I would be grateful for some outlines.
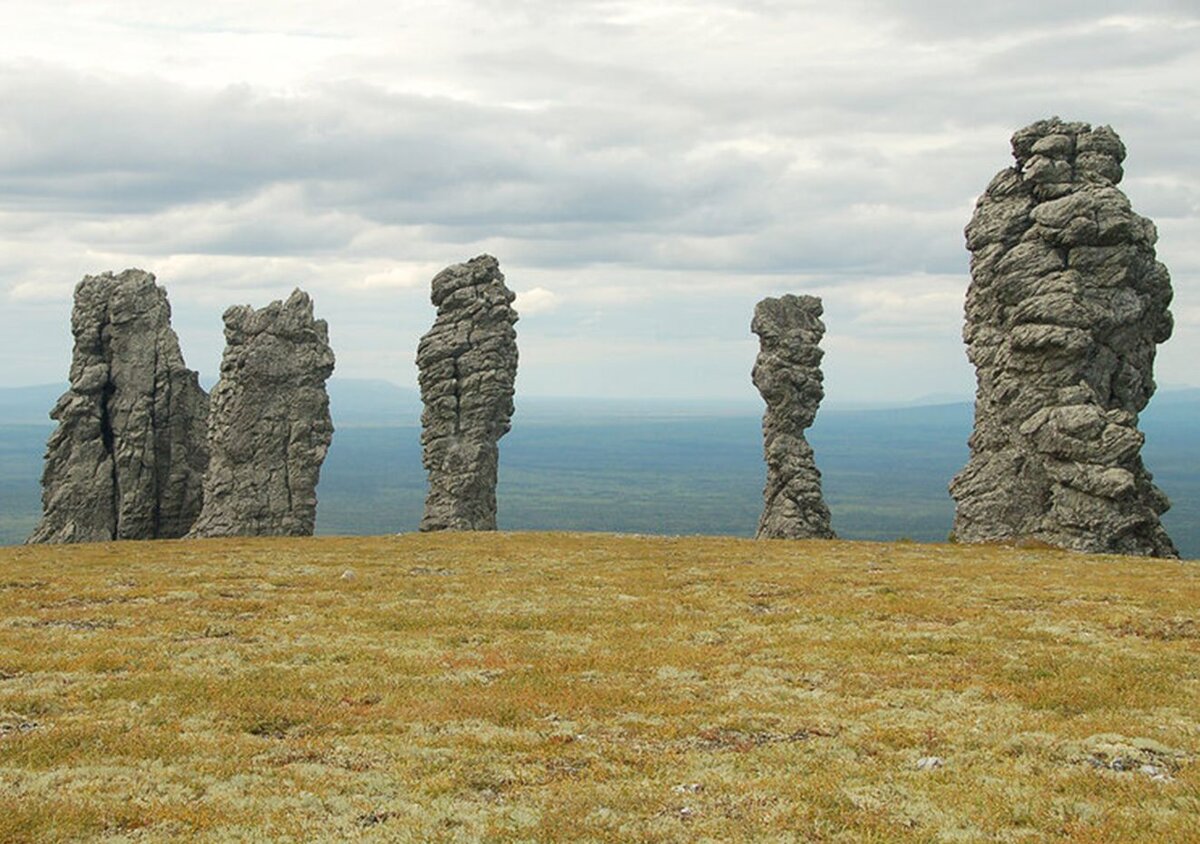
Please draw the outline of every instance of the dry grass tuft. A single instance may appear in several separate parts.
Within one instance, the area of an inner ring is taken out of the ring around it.
[[[1200,568],[1186,563],[1074,555],[1038,548],[628,537],[579,534],[474,535],[158,542],[0,549],[0,840],[583,841],[1200,841]]]

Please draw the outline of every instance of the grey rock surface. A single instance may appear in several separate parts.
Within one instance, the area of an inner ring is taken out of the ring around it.
[[[824,334],[822,302],[818,297],[786,295],[779,298],[766,298],[757,304],[750,329],[760,337],[760,350],[752,372],[753,382],[767,404],[763,419],[764,453],[767,469],[763,511],[756,534],[757,538],[834,538],[829,511],[822,497],[820,473],[816,466],[812,449],[803,432],[813,424],[824,393],[820,364],[824,354],[818,345]]]
[[[224,314],[226,344],[218,383],[214,388],[207,436],[211,457],[204,479],[204,506],[190,534],[197,537],[230,536],[311,535],[314,531],[320,469],[332,439],[333,429],[325,383],[335,366],[326,321],[314,319],[313,304],[308,294],[296,289],[286,301],[276,301],[260,309],[244,306],[230,307]]]
[[[1158,519],[1170,506],[1142,463],[1138,415],[1156,389],[1152,372],[1156,346],[1172,335],[1171,286],[1167,269],[1155,259],[1156,229],[1150,221],[1135,214],[1119,188],[1125,148],[1113,129],[1053,119],[1022,128],[1011,138],[1016,165],[998,173],[981,197],[965,233],[973,277],[966,297],[964,339],[977,373],[977,393],[969,462],[949,486],[956,503],[955,537],[969,542],[1030,538],[1077,551],[1177,557],[1177,552]]]
[[[50,414],[60,424],[48,440],[43,477],[43,517],[28,541],[54,543],[182,537],[201,511],[201,480],[207,461],[205,430],[209,399],[199,384],[197,373],[185,367],[175,332],[170,328],[170,309],[165,291],[150,273],[131,268],[121,273],[85,277],[75,288],[71,324],[74,341],[69,390],[61,396]]]
[[[483,255],[445,269],[433,278],[431,298],[438,311],[433,327],[421,339],[417,354],[421,395],[424,406],[422,417],[423,463],[428,472],[429,488],[420,530],[495,530],[499,439],[510,430],[518,355],[514,325],[519,317],[511,305],[516,295],[508,289],[495,257]]]

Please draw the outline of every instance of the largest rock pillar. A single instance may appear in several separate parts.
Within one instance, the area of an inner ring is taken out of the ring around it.
[[[979,200],[966,233],[973,277],[966,298],[964,338],[978,381],[970,461],[949,487],[956,502],[955,535],[962,542],[1030,538],[1077,551],[1162,556],[1178,556],[1158,517],[1170,506],[1142,463],[1138,415],[1156,389],[1152,374],[1156,346],[1172,333],[1170,278],[1155,254],[1156,228],[1134,212],[1118,187],[1126,148],[1112,129],[1053,119],[1022,128],[1011,138],[1016,165],[998,173]]]
[[[420,388],[424,407],[422,418],[423,461],[429,477],[429,488],[420,530],[494,530],[496,526],[496,490],[498,467],[498,440],[510,430],[518,355],[514,325],[518,317],[511,305],[516,295],[507,288],[495,257],[483,255],[445,269],[433,278],[431,298],[438,311],[433,327],[420,340],[417,355]]]
[[[154,274],[131,268],[119,274],[88,275],[75,288],[71,322],[74,341],[69,390],[58,400],[50,416],[60,423],[48,442],[43,477],[43,517],[28,542],[75,542],[182,537],[201,511],[201,480],[207,461],[205,434],[208,399],[199,384],[197,373],[185,366],[176,334],[170,327],[170,308],[164,288],[156,285]]]

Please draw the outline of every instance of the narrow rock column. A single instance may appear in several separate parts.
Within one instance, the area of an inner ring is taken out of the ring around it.
[[[462,264],[451,265],[433,278],[431,298],[438,311],[433,327],[421,340],[416,354],[423,407],[422,421],[423,462],[429,477],[429,489],[420,530],[495,530],[499,439],[510,430],[518,355],[514,325],[519,317],[511,305],[516,295],[507,288],[495,257],[482,255]]]
[[[1077,551],[1177,557],[1177,552],[1158,519],[1170,506],[1142,463],[1138,416],[1155,390],[1152,372],[1156,346],[1172,333],[1170,274],[1155,257],[1156,230],[1150,221],[1133,213],[1125,195],[1118,188],[1126,150],[1113,129],[1053,119],[1035,123],[1013,134],[1012,147],[1016,165],[998,173],[980,198],[966,233],[973,277],[966,297],[964,337],[978,380],[970,461],[949,486],[956,503],[955,537],[968,542],[1029,538]]]
[[[780,298],[766,298],[757,304],[750,329],[760,337],[760,350],[751,377],[767,405],[763,419],[764,455],[768,470],[764,494],[764,508],[757,530],[756,538],[834,538],[829,511],[822,497],[820,471],[816,468],[813,452],[803,433],[813,423],[823,394],[821,363],[823,353],[818,344],[826,331],[820,317],[824,310],[818,297],[786,295]]]
[[[326,321],[313,319],[313,304],[308,294],[296,289],[285,302],[277,301],[257,310],[247,306],[230,307],[224,314],[226,344],[218,384],[214,387],[208,433],[211,460],[204,481],[204,505],[190,535],[197,537],[230,536],[311,535],[314,531],[320,469],[332,439],[333,429],[325,383],[335,367]]]
[[[74,341],[69,387],[50,413],[59,425],[48,441],[43,478],[43,516],[28,543],[52,543],[181,537],[189,530],[201,507],[201,478],[208,459],[204,433],[209,402],[195,372],[186,368],[171,321],[165,289],[156,285],[154,274],[131,268],[121,273],[85,277],[75,288],[71,325]]]

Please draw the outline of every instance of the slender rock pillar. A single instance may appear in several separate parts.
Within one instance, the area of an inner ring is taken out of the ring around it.
[[[764,453],[767,469],[763,511],[757,530],[757,538],[834,538],[829,511],[821,495],[821,476],[803,431],[814,422],[820,401],[824,396],[820,364],[823,354],[818,344],[826,331],[820,317],[824,310],[818,297],[786,295],[780,298],[766,298],[757,304],[750,329],[760,337],[760,350],[751,377],[767,405],[763,419]]]

